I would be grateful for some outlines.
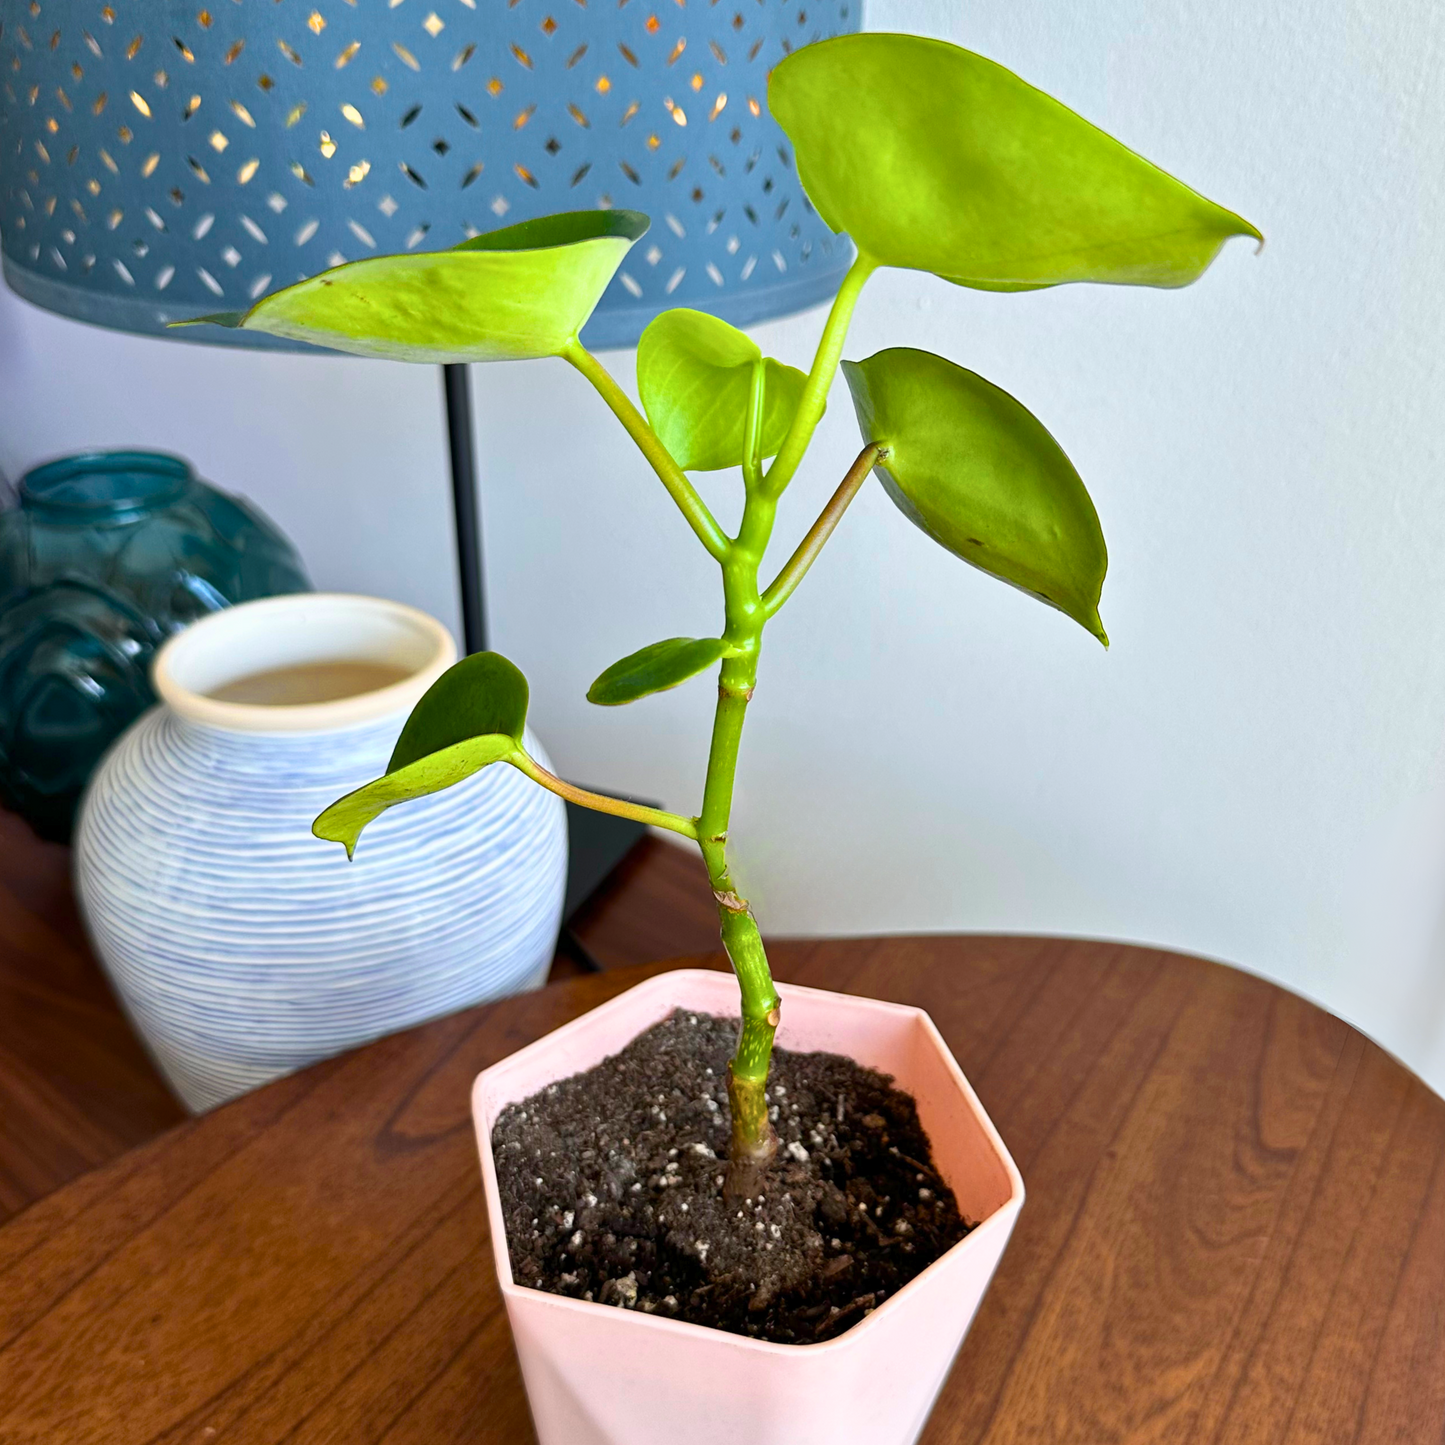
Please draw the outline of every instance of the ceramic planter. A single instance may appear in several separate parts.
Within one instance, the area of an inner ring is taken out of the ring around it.
[[[174,1090],[192,1110],[203,1110],[300,1066],[426,1019],[542,983],[553,955],[566,876],[566,823],[563,803],[510,767],[492,767],[467,783],[387,813],[370,827],[353,864],[340,846],[311,836],[311,821],[330,802],[382,772],[410,707],[456,658],[452,638],[436,620],[394,601],[335,594],[304,594],[255,602],[216,613],[173,638],[158,655],[154,680],[163,704],[141,717],[106,755],[83,801],[75,852],[77,891],[93,942],[119,996]],[[330,662],[381,668],[399,680],[321,701],[279,705],[221,700],[211,695],[238,678]]]
[[[705,1327],[527,1289],[513,1283],[490,1143],[491,1128],[502,1109],[565,1077],[592,1067],[677,1007],[721,1014],[737,1013],[737,984],[725,973],[683,969],[653,978],[481,1073],[474,1084],[473,1105],[496,1267],[541,1445],[865,1445],[910,1445],[919,1435],[1009,1238],[1025,1194],[1017,1168],[928,1015],[917,1009],[783,984],[782,1045],[796,1051],[829,1050],[888,1073],[915,1098],[941,1174],[953,1189],[963,1215],[981,1223],[957,1245],[848,1332],[818,1345],[796,1346],[762,1342]]]

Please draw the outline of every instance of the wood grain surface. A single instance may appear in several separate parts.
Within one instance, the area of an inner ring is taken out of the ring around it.
[[[141,1046],[89,948],[71,890],[69,848],[39,840],[19,817],[0,809],[0,1223],[71,1180],[152,1138],[187,1117]],[[606,969],[711,949],[717,941],[716,910],[700,857],[691,850],[645,838],[575,916],[572,927],[593,961]],[[552,978],[575,976],[586,971],[565,952],[554,961]]]
[[[38,840],[17,816],[0,810],[0,1221],[62,1184],[149,1139],[186,1117],[132,1032],[90,951],[70,892],[70,849]]]
[[[781,978],[923,1005],[932,1013],[1016,1156],[1030,1190],[1018,1229],[923,1439],[931,1445],[971,1442],[1186,1442],[1215,1445],[1441,1441],[1445,1426],[1445,1105],[1402,1067],[1337,1019],[1261,980],[1195,959],[1115,945],[1013,938],[921,938],[780,945],[774,953]],[[467,1100],[476,1071],[653,971],[654,967],[589,976],[431,1024],[292,1077],[167,1133],[41,1201],[0,1229],[0,1441],[119,1445],[204,1442],[509,1442],[530,1439],[528,1416],[492,1267]]]

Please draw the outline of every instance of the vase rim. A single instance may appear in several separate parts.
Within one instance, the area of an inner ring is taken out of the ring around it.
[[[94,450],[67,455],[27,470],[17,486],[22,506],[90,522],[100,517],[142,513],[167,505],[182,495],[196,479],[193,467],[185,458],[166,453],[137,450]]]
[[[358,594],[295,593],[247,602],[206,616],[164,643],[153,663],[153,685],[163,703],[186,721],[228,732],[275,734],[339,731],[407,712],[457,658],[456,645],[448,629],[428,614],[402,603]],[[232,682],[267,671],[336,662],[374,663],[407,669],[404,677],[388,685],[320,702],[266,704],[222,700],[210,694]]]

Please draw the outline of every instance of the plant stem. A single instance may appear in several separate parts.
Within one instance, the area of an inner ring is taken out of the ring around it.
[[[773,1040],[780,1018],[780,1000],[771,977],[763,944],[750,908],[734,887],[725,855],[742,725],[755,682],[758,632],[754,631],[751,650],[745,655],[726,658],[722,666],[702,812],[698,821],[699,842],[718,909],[722,940],[738,980],[741,996],[741,1019],[737,1047],[728,1069],[731,1136],[725,1193],[728,1198],[750,1197],[759,1191],[762,1173],[779,1146],[769,1120],[765,1092]]]
[[[760,1193],[767,1165],[779,1149],[765,1093],[774,1037],[780,1021],[781,1001],[772,980],[762,939],[746,899],[740,896],[731,877],[726,853],[740,740],[747,707],[754,693],[763,627],[798,582],[863,479],[877,452],[859,458],[845,483],[852,490],[835,499],[803,544],[797,570],[768,607],[759,593],[758,572],[774,526],[777,502],[808,446],[822,412],[859,292],[876,265],[860,255],[848,274],[830,312],[801,401],[780,452],[764,476],[758,458],[766,385],[766,363],[760,360],[754,368],[745,433],[743,465],[746,497],[740,530],[721,558],[724,585],[726,654],[723,661],[697,837],[718,907],[721,935],[741,990],[741,1018],[737,1047],[728,1068],[731,1138],[724,1193],[731,1200]]]
[[[761,936],[747,901],[737,893],[727,862],[727,844],[742,726],[755,685],[763,627],[799,583],[879,455],[877,446],[866,447],[805,539],[763,599],[757,575],[774,526],[777,503],[805,453],[823,412],[857,298],[877,263],[859,253],[831,308],[797,411],[773,465],[763,474],[759,455],[766,386],[766,362],[760,358],[752,370],[742,464],[747,497],[737,538],[729,539],[656,434],[601,363],[574,339],[561,354],[586,376],[629,432],[710,554],[721,564],[724,584],[726,652],[723,659],[701,813],[696,821],[585,792],[554,777],[519,750],[510,760],[526,774],[563,797],[589,807],[668,828],[698,841],[718,908],[721,937],[740,986],[741,1019],[737,1046],[727,1072],[732,1134],[724,1194],[731,1199],[760,1193],[765,1170],[778,1148],[765,1092],[781,1001],[772,980]]]
[[[632,819],[639,822],[668,829],[692,840],[698,840],[697,822],[674,813],[595,793],[566,782],[538,764],[526,753],[519,749],[505,759],[531,779],[564,799],[596,811]]]
[[[800,583],[879,459],[887,455],[887,450],[874,443],[869,443],[860,453],[806,536],[760,599],[764,616],[770,617],[780,608]]]
[[[763,488],[758,456],[766,379],[765,363],[760,358],[754,368],[745,431],[743,470],[747,489],[742,524],[723,567],[726,620],[723,638],[729,650],[722,663],[702,809],[698,822],[699,842],[718,909],[721,937],[740,986],[741,1016],[738,1043],[728,1071],[731,1136],[724,1195],[729,1198],[749,1197],[761,1191],[763,1173],[779,1146],[769,1119],[765,1090],[781,1002],[772,981],[761,937],[747,901],[739,895],[731,877],[726,852],[741,732],[755,684],[764,617],[758,592],[758,568],[772,530],[777,505]]]
[[[804,455],[825,409],[827,397],[839,361],[854,308],[864,285],[878,264],[860,251],[845,278],[832,306],[802,397],[782,447],[766,473],[763,489],[775,499],[787,487]]]
[[[758,452],[760,444],[765,395],[766,375],[766,360],[760,356],[754,363],[751,380],[751,388],[745,430],[742,467],[746,489],[749,494],[761,489],[762,481]]]
[[[588,379],[620,421],[648,461],[706,549],[717,561],[724,562],[729,550],[729,540],[698,493],[628,396],[602,364],[575,338],[561,354]]]

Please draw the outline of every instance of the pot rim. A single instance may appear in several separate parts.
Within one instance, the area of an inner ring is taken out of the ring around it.
[[[157,652],[151,677],[158,696],[174,713],[191,722],[223,731],[258,734],[329,732],[358,726],[407,712],[457,659],[456,645],[448,629],[428,614],[400,602],[358,594],[306,592],[281,595],[242,603],[208,615],[169,639]],[[269,705],[220,701],[208,692],[254,672],[309,663],[337,661],[387,662],[411,668],[405,677],[384,687],[324,702]]]
[[[620,1325],[659,1330],[677,1337],[709,1341],[765,1355],[793,1358],[843,1352],[867,1341],[879,1316],[896,1313],[895,1302],[906,1300],[937,1266],[1000,1232],[1008,1236],[1026,1196],[1021,1174],[973,1089],[926,1010],[867,997],[785,983],[775,984],[782,998],[830,998],[858,1008],[914,1018],[922,1025],[1008,1178],[1009,1196],[957,1243],[847,1331],[829,1340],[811,1344],[788,1344],[756,1339],[729,1331],[519,1286],[512,1275],[484,1098],[489,1077],[524,1054],[556,1045],[578,1032],[598,1012],[641,993],[667,993],[674,980],[733,978],[719,969],[672,969],[638,984],[483,1070],[473,1082],[472,1111],[483,1175],[492,1251],[500,1290],[505,1301],[522,1300],[529,1306],[604,1316]],[[559,1052],[566,1068],[566,1047]]]

